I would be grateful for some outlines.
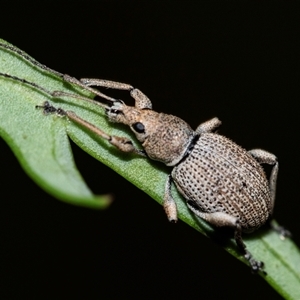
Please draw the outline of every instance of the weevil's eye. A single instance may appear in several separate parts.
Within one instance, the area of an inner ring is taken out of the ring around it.
[[[145,128],[143,124],[139,122],[135,123],[132,125],[132,127],[137,133],[143,133],[145,132]]]

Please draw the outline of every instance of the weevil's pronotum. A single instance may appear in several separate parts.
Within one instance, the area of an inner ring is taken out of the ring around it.
[[[241,252],[249,262],[252,270],[256,272],[262,270],[263,263],[254,259],[247,249],[242,239],[242,232],[251,232],[262,226],[271,218],[274,206],[278,168],[278,162],[276,156],[262,149],[256,149],[247,151],[227,138],[214,132],[222,124],[217,117],[201,124],[194,131],[184,120],[172,115],[155,112],[152,108],[152,104],[148,97],[139,90],[127,84],[99,79],[83,79],[79,80],[52,70],[40,64],[19,50],[10,46],[0,44],[0,46],[15,52],[36,65],[61,77],[66,81],[80,86],[107,100],[110,104],[103,104],[81,96],[68,94],[58,91],[50,92],[34,83],[6,74],[0,74],[22,82],[44,91],[52,97],[70,96],[93,102],[104,107],[109,121],[128,125],[141,143],[143,149],[137,149],[128,138],[113,136],[107,134],[87,121],[81,118],[73,112],[54,107],[48,101],[41,106],[45,113],[56,113],[69,119],[87,128],[108,141],[123,152],[133,152],[164,163],[173,168],[165,185],[164,208],[170,222],[177,222],[177,211],[176,204],[171,194],[171,183],[174,182],[178,190],[186,200],[187,205],[193,213],[216,227],[232,227],[234,231],[234,238]],[[128,106],[122,101],[107,96],[91,87],[96,86],[129,91],[135,102],[135,107]],[[273,165],[269,180],[267,178],[261,164]]]

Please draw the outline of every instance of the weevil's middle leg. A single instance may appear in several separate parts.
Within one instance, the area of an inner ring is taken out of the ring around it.
[[[221,121],[216,117],[205,122],[200,124],[195,130],[196,134],[208,133],[213,131],[217,129],[221,124]]]
[[[46,101],[42,106],[35,106],[38,108],[43,108],[44,113],[47,114],[52,113],[56,113],[61,116],[65,116],[75,123],[78,124],[92,132],[98,136],[106,140],[113,145],[123,152],[128,152],[128,153],[132,152],[140,155],[145,156],[145,151],[135,148],[131,140],[125,137],[121,137],[109,135],[91,123],[85,120],[80,117],[75,113],[71,111],[66,111],[60,108],[56,108]]]
[[[237,245],[245,258],[249,263],[253,273],[258,273],[256,272],[262,271],[264,275],[268,274],[263,270],[264,264],[262,261],[255,260],[252,255],[247,249],[247,248],[242,239],[242,230],[240,225],[238,221],[236,222],[236,226],[234,234],[234,238],[237,244]]]
[[[97,79],[82,78],[80,81],[84,86],[88,87],[92,86],[96,86],[108,88],[119,90],[123,90],[130,91],[131,98],[132,97],[135,101],[135,107],[139,109],[152,109],[152,104],[150,100],[144,93],[130,85],[129,84],[112,81],[107,80]]]
[[[163,206],[166,213],[169,221],[175,223],[176,223],[178,219],[177,216],[177,207],[175,202],[172,196],[171,191],[171,183],[172,179],[171,175],[169,175],[165,185],[165,190],[163,202]]]

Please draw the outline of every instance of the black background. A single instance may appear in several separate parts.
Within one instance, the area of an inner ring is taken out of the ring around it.
[[[11,1],[1,1],[0,37],[15,45],[51,68],[78,77],[95,77],[130,83],[145,92],[152,100],[155,109],[182,117],[194,127],[211,117],[218,116],[223,122],[220,132],[248,149],[261,147],[278,155],[280,168],[275,216],[280,223],[286,225],[294,234],[294,240],[300,244],[300,232],[298,223],[299,205],[298,103],[299,99],[299,7],[275,2],[271,4],[254,4],[249,1],[238,2],[158,1],[101,1],[93,2],[85,1],[53,3],[47,1],[18,5]],[[27,177],[2,139],[0,151],[1,157],[1,282],[0,295],[2,299],[39,299],[43,298],[112,299],[130,298],[151,299],[157,298],[250,299],[258,298],[281,299],[259,276],[253,276],[249,269],[212,242],[181,222],[176,225],[169,224],[161,207],[136,188],[74,146],[75,158],[79,169],[93,191],[99,194],[113,192],[116,200],[107,211],[94,211],[65,204],[48,196]]]

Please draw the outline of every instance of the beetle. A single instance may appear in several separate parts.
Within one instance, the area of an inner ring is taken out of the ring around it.
[[[128,106],[121,100],[113,101],[111,106],[105,109],[109,121],[124,124],[130,127],[136,137],[142,143],[143,150],[136,149],[130,139],[107,135],[95,131],[90,125],[73,113],[61,110],[57,112],[84,126],[88,127],[123,152],[134,152],[164,163],[173,168],[166,182],[163,206],[170,222],[177,222],[177,208],[171,193],[171,183],[174,182],[179,192],[186,200],[187,205],[194,214],[217,227],[232,227],[234,231],[234,238],[241,252],[248,261],[253,272],[257,272],[263,269],[263,262],[254,259],[242,239],[242,232],[251,232],[257,229],[269,220],[273,211],[275,198],[277,177],[279,165],[275,155],[261,149],[247,151],[227,138],[214,132],[222,124],[217,117],[201,124],[194,130],[184,121],[178,117],[154,111],[150,99],[139,90],[128,85],[110,81],[94,79],[80,79],[85,86],[97,86],[128,90],[135,101],[135,106]],[[273,166],[269,180],[268,181],[261,164],[266,163]],[[51,109],[51,105],[47,104],[43,106],[46,113]],[[58,91],[54,96],[61,96]]]
[[[107,117],[110,122],[121,123],[128,126],[142,145],[142,149],[137,149],[129,138],[109,135],[74,113],[53,106],[48,102],[36,107],[42,108],[45,114],[56,113],[90,130],[116,147],[123,152],[132,152],[161,162],[172,168],[165,185],[163,207],[170,222],[177,222],[177,208],[171,193],[171,187],[172,181],[179,192],[186,200],[188,208],[196,215],[216,227],[230,227],[234,229],[234,238],[241,253],[249,263],[253,272],[263,271],[263,262],[256,260],[247,249],[242,238],[242,232],[252,232],[262,226],[271,218],[274,206],[279,165],[276,156],[262,149],[256,149],[247,151],[229,139],[215,132],[222,122],[216,117],[201,124],[194,130],[183,120],[179,117],[154,111],[150,99],[141,91],[128,84],[112,81],[97,79],[77,79],[53,70],[41,64],[29,57],[21,51],[11,46],[1,45],[9,50],[13,51],[36,65],[61,77],[66,81],[79,86],[105,99],[109,104],[98,102],[85,97],[58,91],[51,92],[36,84],[14,76],[2,73],[0,75],[12,78],[39,89],[54,97],[69,96],[92,102],[105,108]],[[93,88],[95,86],[129,91],[131,96],[135,101],[135,106],[128,106],[122,100],[118,100],[108,96]],[[272,170],[268,180],[261,164],[267,164],[272,165]],[[284,235],[290,235],[285,230]]]

